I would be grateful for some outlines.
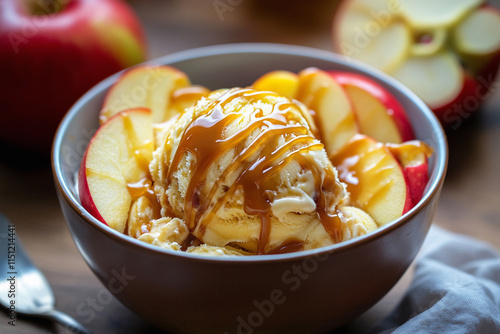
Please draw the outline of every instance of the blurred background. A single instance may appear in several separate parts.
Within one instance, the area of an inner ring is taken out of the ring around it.
[[[48,155],[29,152],[4,144],[0,158],[0,211],[11,219],[17,226],[17,232],[32,259],[45,273],[54,290],[58,302],[57,306],[82,322],[97,333],[126,333],[154,331],[110,296],[104,296],[103,286],[91,272],[78,252],[70,236],[61,213],[54,189]],[[332,29],[334,14],[341,1],[325,0],[310,2],[294,0],[277,0],[273,1],[257,0],[130,0],[129,3],[143,26],[147,42],[148,60],[178,51],[216,44],[252,42],[281,43],[308,46],[333,52]],[[447,130],[450,152],[449,169],[436,215],[435,224],[456,232],[480,239],[500,248],[500,146],[500,94],[497,80],[491,87],[492,95],[482,103],[479,113],[467,117],[457,128]],[[6,317],[3,313],[0,323],[0,332],[19,333],[44,333],[49,332],[64,333],[63,329],[50,323],[41,323],[26,319],[19,322],[16,328],[8,327]],[[79,312],[89,304],[89,298],[105,300],[104,304],[90,321],[86,322]]]

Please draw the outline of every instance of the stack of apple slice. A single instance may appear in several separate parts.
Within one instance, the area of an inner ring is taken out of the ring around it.
[[[288,71],[275,71],[267,73],[256,80],[253,85],[256,89],[272,91],[303,103],[309,108],[315,123],[320,130],[318,135],[323,143],[334,165],[339,170],[339,177],[347,186],[353,205],[364,210],[380,225],[393,221],[409,210],[421,199],[428,180],[428,167],[427,158],[432,152],[431,148],[419,141],[414,140],[413,130],[404,109],[394,96],[378,83],[364,76],[348,72],[323,71],[316,68],[308,68],[296,74]]]
[[[191,105],[202,96],[209,94],[209,90],[201,86],[192,86],[186,74],[170,66],[140,66],[125,72],[121,77],[110,89],[105,99],[100,115],[100,121],[103,123],[112,116],[117,113],[127,109],[139,107],[147,108],[152,111],[153,122],[158,123],[164,122],[179,115],[185,108]]]
[[[354,135],[359,132],[368,135],[378,141],[392,143],[400,143],[414,139],[414,133],[407,115],[403,108],[390,92],[374,81],[364,76],[349,72],[325,71],[315,68],[308,68],[296,74],[288,71],[275,71],[265,74],[256,80],[253,85],[256,89],[272,91],[292,99],[297,99],[303,103],[310,109],[328,153],[332,154],[341,147]]]
[[[191,85],[187,76],[180,71],[168,66],[142,66],[126,71],[110,89],[106,96],[99,118],[102,125],[91,140],[84,155],[79,173],[79,192],[81,203],[91,214],[102,222],[123,233],[126,227],[131,205],[140,197],[152,192],[150,179],[149,164],[152,159],[152,153],[160,141],[159,137],[165,125],[174,120],[188,107],[209,92],[205,87]]]
[[[335,51],[370,64],[393,76],[414,91],[435,113],[445,126],[454,127],[459,125],[461,119],[469,117],[490,94],[485,93],[493,81],[500,61],[500,34],[496,33],[500,28],[500,10],[484,5],[484,0],[446,1],[424,0],[417,1],[407,0],[379,0],[375,1],[359,0],[344,0],[335,16],[333,30],[334,47]]]

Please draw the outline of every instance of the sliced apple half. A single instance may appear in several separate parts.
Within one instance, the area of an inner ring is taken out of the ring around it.
[[[423,196],[426,187],[429,180],[428,165],[428,159],[433,154],[433,149],[423,141],[413,140],[400,144],[386,144],[391,153],[393,154],[402,166],[408,183],[413,204],[417,204]]]
[[[110,89],[106,96],[100,115],[100,121],[103,123],[115,114],[127,109],[136,108],[149,108],[152,112],[153,122],[157,123],[165,121],[178,112],[176,108],[171,108],[172,95],[180,88],[188,87],[190,84],[188,77],[182,72],[169,66],[139,66],[126,71]]]
[[[316,125],[320,132],[319,136],[324,145],[328,155],[332,154],[342,147],[351,138],[358,132],[355,116],[351,103],[346,93],[339,83],[330,75],[324,71],[314,68],[309,68],[302,71],[298,74],[299,82],[296,99],[306,105],[311,111]]]
[[[130,186],[149,176],[149,163],[152,159],[152,155],[154,143],[151,110],[143,108],[125,110],[113,116],[103,124],[92,138],[83,157],[79,172],[79,194],[82,205],[91,215],[119,232],[124,232],[131,204],[132,197],[129,191]]]
[[[457,23],[470,11],[476,8],[482,4],[485,0],[417,0],[399,0],[401,12],[411,25],[417,29],[428,29],[440,27],[448,27]]]
[[[456,48],[461,55],[463,60],[472,71],[476,72],[490,60],[493,56],[499,52],[500,48],[500,16],[500,12],[493,7],[485,6],[469,14],[453,31],[453,41]]]
[[[252,85],[255,89],[263,91],[271,91],[281,95],[290,99],[294,99],[297,94],[299,83],[299,79],[298,75],[292,72],[280,70],[276,70],[265,74],[257,79]]]
[[[396,219],[413,207],[409,187],[401,166],[386,146],[365,135],[358,134],[354,137],[335,154],[331,156],[332,163],[337,168],[340,180],[346,184],[353,205],[368,213],[378,225],[384,225]]]
[[[496,77],[500,60],[500,35],[495,33],[500,27],[500,10],[484,4],[485,0],[418,0],[345,0],[336,12],[333,29],[333,40],[334,50],[346,56],[360,60],[378,68],[399,80],[415,92],[435,113],[446,128],[456,128],[465,119],[478,110],[482,102],[491,95],[488,89]],[[388,37],[393,27],[391,38]]]
[[[349,72],[328,71],[328,73],[334,77],[339,84],[341,84],[347,93],[353,106],[358,124],[360,133],[367,135],[380,142],[393,143],[401,143],[415,138],[411,124],[404,109],[398,101],[392,94],[379,84],[372,80],[364,76]]]
[[[401,64],[404,60],[412,43],[413,38],[409,29],[402,21],[393,18],[398,15],[388,12],[382,19],[380,13],[380,8],[385,6],[380,1],[376,1],[371,4],[367,1],[353,0],[345,0],[339,8],[333,25],[334,50],[340,53],[367,63],[385,72],[390,72]]]

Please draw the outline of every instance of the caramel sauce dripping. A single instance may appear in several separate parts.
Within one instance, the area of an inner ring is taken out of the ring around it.
[[[152,180],[149,169],[150,158],[153,142],[141,142],[134,130],[133,123],[127,113],[124,112],[123,121],[124,128],[128,136],[128,147],[130,154],[136,162],[144,177],[135,182],[127,182],[127,189],[132,199],[132,203],[144,195],[149,201],[153,211],[153,219],[157,219],[161,218],[161,206],[154,192]],[[142,224],[140,234],[148,232],[151,230],[151,220]]]
[[[161,218],[161,206],[154,192],[151,179],[144,178],[134,183],[128,183],[127,186],[129,192],[131,196],[133,201],[143,196],[147,197],[152,205],[153,213],[153,219],[157,219]]]
[[[268,243],[271,229],[271,207],[273,192],[277,183],[272,177],[293,160],[298,161],[303,169],[314,171],[317,199],[317,215],[336,243],[341,241],[341,218],[337,213],[331,214],[324,192],[331,192],[336,195],[342,190],[342,186],[337,182],[333,171],[320,168],[314,160],[303,155],[307,151],[323,149],[323,145],[315,140],[307,128],[299,124],[290,126],[290,121],[298,121],[302,118],[291,112],[292,108],[298,108],[295,104],[288,102],[274,103],[272,112],[266,116],[261,110],[256,110],[251,116],[251,121],[242,129],[229,136],[225,134],[225,129],[244,115],[238,110],[224,114],[223,107],[238,97],[253,101],[272,93],[257,91],[249,88],[243,89],[235,88],[230,90],[206,107],[206,113],[196,119],[186,128],[170,165],[166,179],[170,180],[182,158],[188,152],[194,156],[195,161],[192,167],[191,179],[186,192],[184,207],[184,217],[187,225],[191,232],[197,230],[200,235],[204,234],[208,225],[216,213],[227,201],[230,195],[239,189],[243,189],[244,201],[244,211],[249,215],[258,216],[262,221],[257,250],[257,254],[264,254]],[[210,190],[204,183],[210,166],[232,148],[236,151],[235,157]],[[228,175],[240,169],[236,180],[220,198],[215,198],[215,194]],[[248,146],[246,141],[255,129],[261,131]],[[283,246],[281,251],[292,251],[300,246]],[[288,140],[280,147],[278,142],[281,136]],[[257,155],[249,161],[248,157]]]

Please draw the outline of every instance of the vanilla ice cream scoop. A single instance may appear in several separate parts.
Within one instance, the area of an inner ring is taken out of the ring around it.
[[[150,168],[155,191],[160,201],[162,217],[182,218],[191,233],[200,242],[211,246],[236,248],[252,254],[280,253],[326,246],[343,240],[353,214],[344,215],[340,205],[347,202],[347,194],[321,143],[313,136],[314,128],[307,108],[298,101],[291,101],[274,93],[259,91],[249,88],[235,88],[227,90],[219,90],[200,100],[190,108],[169,128],[163,141],[154,153]]]

